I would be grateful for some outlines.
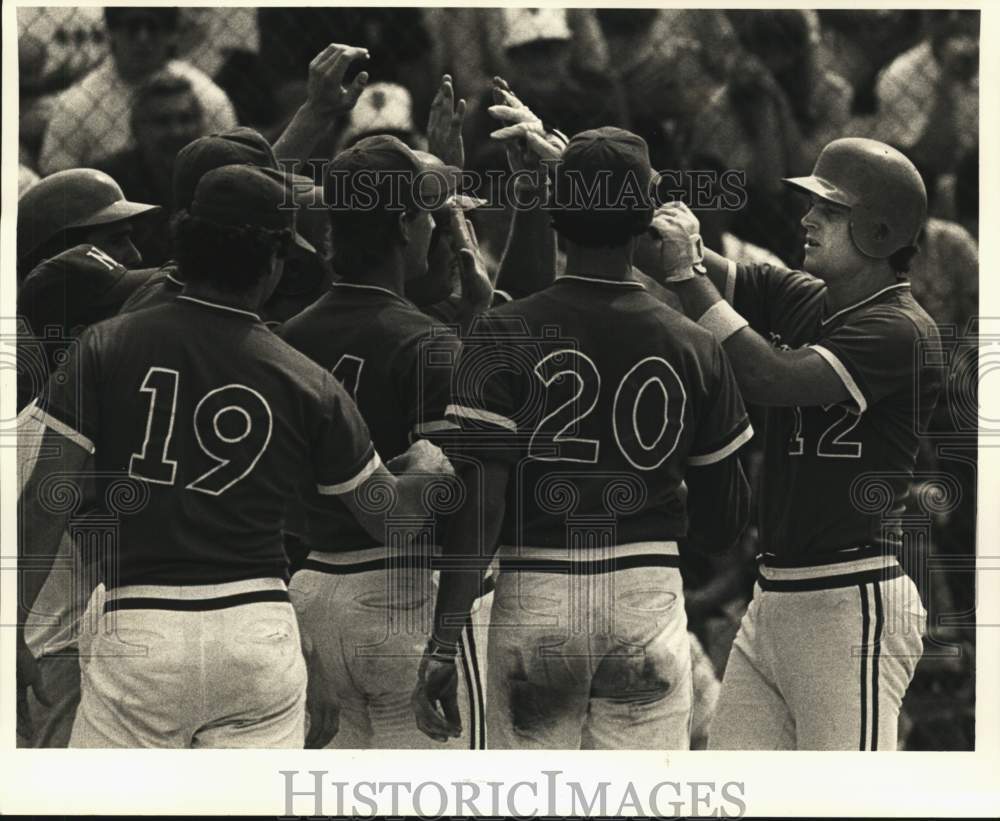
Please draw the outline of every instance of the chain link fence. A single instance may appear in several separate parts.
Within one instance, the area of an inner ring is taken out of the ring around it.
[[[824,143],[841,136],[871,136],[901,148],[922,171],[930,196],[931,218],[910,275],[916,296],[938,322],[960,340],[978,309],[978,12],[914,11],[763,11],[441,8],[19,8],[18,12],[20,188],[67,167],[95,167],[111,173],[130,199],[164,206],[162,222],[137,243],[149,265],[169,257],[164,228],[171,209],[171,166],[178,148],[202,134],[247,124],[274,141],[306,96],[308,63],[330,41],[368,48],[371,85],[351,116],[332,124],[327,153],[368,132],[389,131],[422,148],[429,105],[443,73],[453,74],[457,94],[467,99],[465,165],[495,183],[506,168],[505,152],[488,137],[494,125],[487,113],[491,77],[501,74],[547,124],[568,134],[605,124],[629,128],[646,138],[656,170],[672,170],[700,218],[705,244],[741,260],[801,264],[803,202],[781,185],[781,177],[807,174]],[[947,638],[965,648],[957,660],[925,660],[918,672],[904,723],[910,745],[938,749],[971,749],[973,628],[954,628]],[[934,551],[974,555],[975,469],[963,478],[963,505],[935,521]],[[733,617],[747,597],[750,573],[742,571],[741,594],[715,603],[699,629],[720,668],[728,651]],[[745,196],[738,207],[697,208],[691,182],[694,171],[739,172]],[[971,574],[937,574],[930,611],[957,612],[974,600]],[[485,256],[495,264],[503,250],[510,214],[486,209],[473,215]],[[924,468],[953,469],[930,445],[922,458]],[[956,432],[944,398],[938,430],[944,437]],[[749,568],[755,547],[751,536],[744,547]],[[486,186],[475,193],[489,200],[496,193]]]

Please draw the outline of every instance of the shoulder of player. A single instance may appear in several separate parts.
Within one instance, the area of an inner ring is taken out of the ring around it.
[[[888,299],[862,307],[848,316],[840,327],[863,326],[876,325],[880,336],[884,341],[896,339],[903,341],[915,341],[921,339],[931,339],[939,337],[939,331],[935,322],[916,300],[908,289],[901,289]]]
[[[806,271],[781,265],[761,262],[735,262],[737,276],[752,276],[782,281],[789,286],[801,288],[819,293],[826,289],[826,285],[823,280]]]
[[[263,325],[254,326],[267,337],[273,351],[273,361],[277,368],[302,389],[321,398],[327,391],[339,389],[339,384],[332,374],[304,353],[280,336],[272,332]]]

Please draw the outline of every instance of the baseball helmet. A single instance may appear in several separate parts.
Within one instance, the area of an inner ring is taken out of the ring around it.
[[[129,201],[116,181],[109,175],[96,169],[78,168],[58,172],[44,178],[23,193],[18,202],[17,237],[17,257],[20,261],[61,232],[68,229],[96,226],[123,221],[157,209],[157,205]]]
[[[855,246],[866,256],[878,259],[887,258],[900,249],[915,245],[927,217],[927,194],[922,178],[913,163],[899,151],[881,142],[862,138],[842,138],[829,143],[822,151],[810,176],[784,179],[785,183],[821,198],[850,208],[850,233]]]

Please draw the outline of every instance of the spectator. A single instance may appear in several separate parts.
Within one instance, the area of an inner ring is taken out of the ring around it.
[[[622,86],[633,129],[647,140],[655,169],[675,168],[689,152],[693,125],[708,100],[724,81],[730,60],[736,49],[736,36],[726,16],[712,11],[692,9],[600,9],[596,13],[607,43],[610,70]]]
[[[491,85],[493,76],[509,76],[509,66],[504,45],[507,23],[504,8],[468,8],[424,8],[424,19],[433,39],[440,73],[449,73],[454,77],[456,93],[468,101],[471,110]],[[571,61],[574,66],[593,72],[606,72],[608,68],[607,50],[594,9],[572,8],[565,10],[566,21],[571,33]]]
[[[956,216],[959,223],[974,237],[978,239],[979,232],[979,148],[978,143],[965,153],[959,163],[956,175],[954,197]]]
[[[921,12],[912,10],[883,9],[877,10],[859,10],[837,9],[816,12],[819,23],[819,58],[821,65],[834,70],[848,82],[852,89],[852,113],[859,125],[851,131],[857,133],[869,133],[872,118],[876,111],[875,85],[879,72],[896,57],[916,43],[920,38]]]
[[[899,146],[919,165],[936,175],[953,171],[963,150],[967,150],[977,139],[978,107],[979,11],[955,11],[946,13],[928,12],[927,35],[921,42],[898,57],[880,75],[877,82],[878,114],[874,138]]]
[[[258,8],[257,16],[260,35],[260,53],[262,61],[272,71],[279,102],[305,95],[303,83],[310,60],[330,42],[347,43],[370,50],[370,60],[364,68],[381,81],[403,84],[410,93],[417,110],[428,110],[440,75],[434,60],[434,44],[424,20],[424,10],[419,8],[350,7],[318,8],[276,7]]]
[[[573,62],[572,35],[566,11],[561,9],[503,9],[506,35],[503,42],[508,69],[505,78],[517,92],[522,101],[538,115],[549,129],[559,129],[568,136],[592,128],[612,125],[624,127],[627,123],[625,104],[616,84],[605,75],[575,66]],[[475,109],[469,136],[471,144],[478,145],[485,141],[495,126],[487,111],[492,102],[492,92],[487,91]]]
[[[137,90],[133,102],[130,122],[136,145],[118,152],[99,164],[99,168],[117,180],[128,196],[161,206],[161,210],[145,222],[146,231],[138,237],[136,242],[146,265],[159,266],[169,256],[169,224],[174,161],[179,150],[205,133],[205,117],[190,81],[183,75],[167,70],[154,75]]]
[[[910,263],[909,277],[913,295],[941,328],[954,327],[959,336],[965,333],[969,322],[978,312],[979,267],[977,242],[969,232],[958,223],[932,216],[928,219],[919,244],[920,249]],[[919,166],[928,194],[928,211],[932,214],[937,189],[929,172]]]
[[[349,121],[340,139],[340,150],[347,148],[367,136],[375,134],[388,134],[398,138],[411,148],[418,149],[426,147],[426,142],[417,132],[413,117],[413,103],[410,93],[404,86],[394,83],[377,82],[365,88],[350,114]]]
[[[30,37],[45,45],[45,55],[39,78],[39,89],[47,94],[65,89],[81,78],[107,56],[107,33],[100,6],[78,7],[58,7],[18,8],[17,13],[18,42]]]
[[[845,127],[850,115],[850,88],[843,80],[818,68],[815,42],[811,39],[808,17],[799,10],[732,13],[743,49],[732,68],[730,81],[713,95],[698,121],[693,142],[703,154],[727,168],[742,170],[746,176],[746,188],[753,207],[740,210],[733,232],[796,265],[802,254],[801,231],[794,194],[782,185],[781,178],[807,172],[818,153],[817,146]]]
[[[33,171],[37,166],[38,154],[48,121],[52,98],[43,93],[43,73],[47,57],[47,45],[31,33],[26,33],[18,39],[18,93],[19,161],[22,167]]]
[[[153,74],[166,67],[188,79],[204,113],[208,131],[223,131],[236,125],[233,108],[225,94],[207,76],[184,61],[172,59],[179,11],[175,8],[108,7],[104,12],[111,43],[111,55],[94,70],[56,99],[41,150],[40,170],[45,174],[68,168],[92,165],[121,150],[135,146],[130,117],[131,104],[136,89]]]
[[[804,171],[810,167],[824,145],[842,135],[850,117],[853,92],[847,81],[831,68],[822,66],[819,61],[818,32],[814,32],[808,13],[802,10],[728,11],[744,48],[762,61],[786,96],[796,131],[792,138],[798,140],[798,161]]]

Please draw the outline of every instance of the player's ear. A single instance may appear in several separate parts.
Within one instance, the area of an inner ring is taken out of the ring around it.
[[[408,212],[404,211],[401,211],[398,216],[397,228],[403,245],[409,244],[410,239],[411,227]]]

